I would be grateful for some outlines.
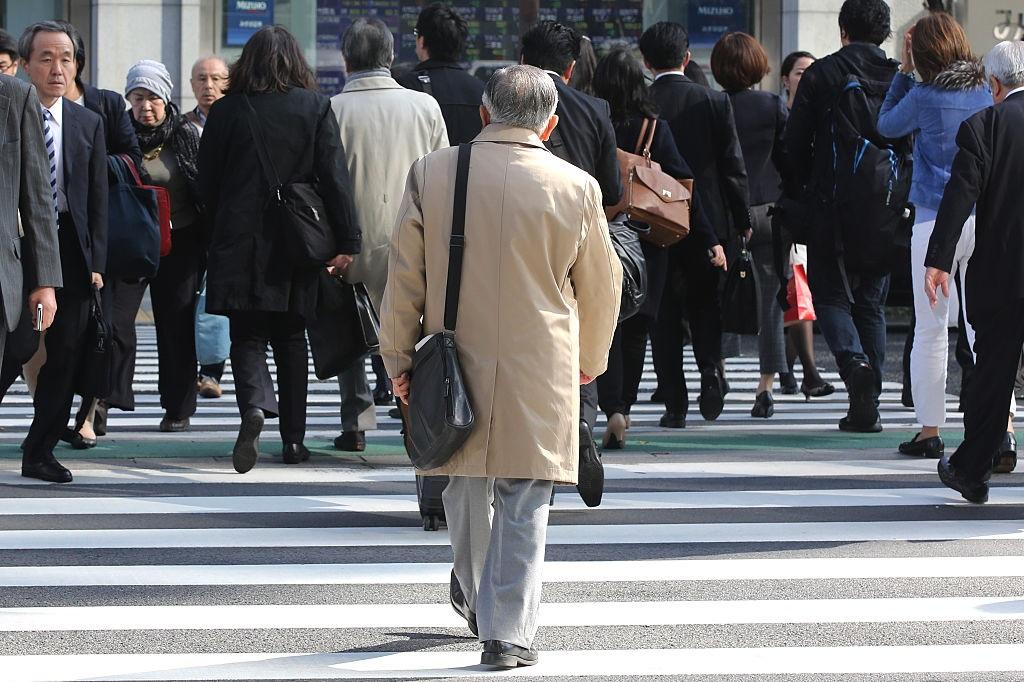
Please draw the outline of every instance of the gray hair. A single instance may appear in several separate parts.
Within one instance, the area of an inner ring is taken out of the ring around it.
[[[543,131],[556,108],[558,99],[557,90],[551,76],[539,68],[526,65],[515,65],[496,70],[487,83],[482,98],[482,104],[489,111],[492,122],[530,130],[539,133]]]
[[[389,68],[394,58],[394,37],[384,22],[374,17],[356,19],[345,32],[342,42],[342,51],[346,64],[349,73],[368,70]]]
[[[27,62],[30,60],[32,50],[35,36],[41,32],[61,33],[67,35],[72,44],[73,51],[77,49],[75,38],[68,29],[68,25],[55,21],[42,21],[30,25],[24,30],[19,39],[18,44],[18,48],[21,58]]]
[[[1003,41],[992,48],[984,58],[984,65],[987,75],[992,78],[996,78],[1003,86],[1010,88],[1024,86],[1024,41]]]
[[[193,75],[198,67],[203,63],[207,61],[219,61],[224,67],[225,72],[229,71],[229,66],[226,60],[222,56],[215,54],[209,54],[199,58],[193,63],[190,74]]]

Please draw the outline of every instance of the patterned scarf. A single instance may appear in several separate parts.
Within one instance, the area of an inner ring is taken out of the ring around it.
[[[165,145],[173,152],[177,164],[185,178],[193,202],[199,207],[200,197],[198,185],[198,171],[197,164],[200,139],[198,131],[181,116],[176,106],[168,101],[165,118],[159,125],[154,127],[143,125],[132,119],[133,123],[143,154],[147,154]]]

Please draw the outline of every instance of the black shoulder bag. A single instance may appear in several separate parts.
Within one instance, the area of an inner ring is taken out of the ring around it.
[[[329,223],[325,204],[315,184],[302,182],[282,183],[272,159],[268,153],[262,129],[256,112],[247,96],[243,96],[249,111],[247,121],[254,140],[259,161],[267,181],[272,183],[270,190],[271,208],[281,228],[285,233],[285,243],[291,260],[296,267],[304,269],[320,268],[337,254],[333,230]]]
[[[420,470],[434,469],[447,463],[468,438],[474,425],[474,415],[458,358],[455,336],[465,243],[466,202],[471,144],[462,144],[459,148],[454,196],[452,229],[449,248],[449,260],[445,299],[444,330],[424,339],[414,354],[411,375],[406,446],[413,465]]]

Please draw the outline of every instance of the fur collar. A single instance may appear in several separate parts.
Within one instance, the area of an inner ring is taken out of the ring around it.
[[[981,63],[977,61],[958,61],[950,65],[935,77],[932,84],[941,89],[963,91],[984,87],[987,83],[984,69]]]

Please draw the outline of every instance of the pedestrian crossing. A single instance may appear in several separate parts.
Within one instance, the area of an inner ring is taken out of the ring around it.
[[[776,415],[770,419],[754,419],[750,415],[759,376],[756,355],[729,359],[726,363],[726,373],[731,389],[720,417],[714,422],[704,422],[697,409],[696,397],[699,393],[699,375],[691,355],[687,354],[686,371],[692,403],[687,426],[688,431],[712,431],[718,433],[789,433],[827,429],[834,430],[840,418],[847,414],[847,394],[836,372],[826,372],[822,375],[837,388],[831,396],[806,401],[803,395],[782,395],[777,386],[774,394]],[[135,386],[137,407],[135,412],[110,411],[109,422],[112,436],[143,439],[153,436],[163,415],[157,390],[157,362],[154,327],[140,326]],[[222,381],[224,396],[218,399],[200,399],[198,411],[191,419],[191,431],[208,440],[230,440],[236,435],[238,419],[231,368],[229,363]],[[308,434],[314,438],[333,438],[340,431],[340,405],[336,380],[318,381],[309,368]],[[0,442],[23,438],[32,418],[32,404],[25,385],[19,380],[4,399],[0,417]],[[662,405],[649,402],[657,382],[648,356],[637,403],[631,415],[633,430],[661,431],[658,421],[664,411]],[[885,428],[910,429],[917,422],[913,411],[900,403],[901,384],[885,381],[880,399],[880,414]],[[387,414],[390,406],[376,407],[378,429],[368,435],[395,435],[401,424]],[[962,422],[955,397],[947,396],[948,423],[951,428],[961,428]],[[374,376],[367,361],[368,376]],[[273,371],[273,358],[267,358]]]

